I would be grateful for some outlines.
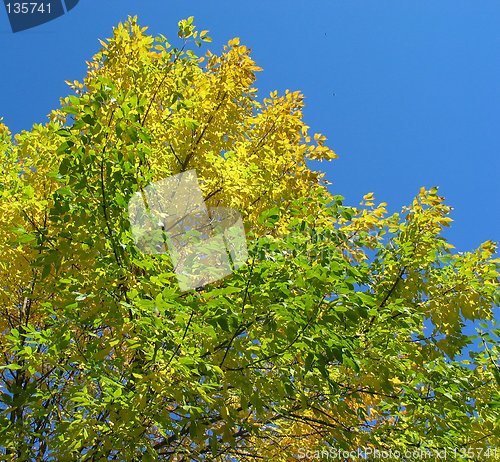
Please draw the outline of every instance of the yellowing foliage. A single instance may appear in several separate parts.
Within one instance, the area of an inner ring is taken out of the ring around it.
[[[0,353],[0,449],[4,460],[168,460],[172,461],[297,460],[302,450],[375,448],[390,449],[460,447],[497,448],[499,441],[500,374],[497,324],[493,312],[499,301],[499,260],[495,258],[496,245],[489,240],[473,252],[453,253],[441,232],[450,222],[450,210],[435,188],[422,188],[409,206],[393,215],[368,192],[359,207],[344,206],[342,197],[329,194],[322,173],[309,170],[308,160],[329,160],[335,157],[322,134],[311,134],[302,119],[303,97],[299,92],[272,93],[261,101],[253,85],[259,68],[238,38],[229,41],[219,56],[209,51],[199,58],[192,48],[210,40],[206,31],[197,32],[192,17],[179,22],[180,47],[173,47],[164,36],[150,37],[134,17],[116,27],[112,38],[101,42],[102,50],[90,61],[84,81],[68,83],[75,94],[62,99],[61,108],[51,112],[50,121],[13,137],[0,121]],[[249,263],[225,279],[192,292],[180,293],[169,255],[144,255],[134,246],[126,209],[129,199],[153,181],[193,168],[197,171],[207,205],[235,207],[242,213],[248,233]],[[476,337],[465,334],[465,321],[482,321]]]

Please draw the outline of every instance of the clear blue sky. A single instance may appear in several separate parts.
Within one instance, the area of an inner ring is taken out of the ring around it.
[[[1,72],[0,77],[0,114],[14,132],[30,128],[34,122],[44,122],[49,111],[59,105],[59,97],[69,93],[64,80],[81,79],[85,72],[85,62],[99,49],[98,38],[110,37],[113,26],[130,15],[138,15],[141,23],[150,26],[150,32],[175,38],[179,19],[194,15],[199,29],[209,29],[215,41],[209,47],[217,53],[228,39],[238,36],[250,47],[257,62],[264,70],[257,83],[263,97],[273,90],[301,90],[306,96],[305,120],[312,130],[324,133],[340,158],[329,164],[319,164],[331,182],[332,193],[344,195],[350,204],[357,204],[365,192],[374,191],[378,200],[388,202],[392,212],[411,201],[421,186],[437,186],[455,209],[452,216],[456,220],[447,235],[460,251],[471,250],[486,239],[500,240],[500,2],[496,0],[363,0],[286,1],[282,0],[241,2],[213,0],[170,1],[162,0],[80,0],[79,4],[65,16],[31,30],[12,34],[4,8],[0,9]]]

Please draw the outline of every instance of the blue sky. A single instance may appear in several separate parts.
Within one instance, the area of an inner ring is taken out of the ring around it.
[[[178,19],[194,15],[199,29],[209,29],[214,40],[209,46],[215,52],[220,51],[223,43],[237,35],[251,48],[258,65],[264,68],[257,81],[261,97],[273,90],[301,90],[306,96],[305,120],[312,130],[324,133],[340,159],[318,165],[332,182],[331,191],[346,197],[348,203],[356,205],[365,193],[374,191],[378,200],[388,202],[391,212],[410,202],[421,186],[439,186],[448,203],[454,207],[452,227],[446,234],[459,251],[471,250],[487,239],[500,240],[500,159],[500,1],[433,0],[350,0],[242,2],[226,1],[80,0],[79,4],[65,16],[33,29],[12,34],[5,10],[0,9],[0,115],[14,132],[30,128],[33,123],[44,122],[49,111],[59,105],[59,97],[69,93],[64,80],[82,79],[86,68],[85,62],[99,49],[98,38],[110,37],[113,26],[130,15],[138,15],[141,24],[150,26],[150,33],[176,37]]]

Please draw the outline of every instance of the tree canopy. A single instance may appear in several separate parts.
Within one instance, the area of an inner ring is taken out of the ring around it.
[[[50,121],[14,136],[0,123],[1,176],[0,181],[0,445],[6,461],[120,460],[229,461],[318,459],[316,451],[333,449],[428,450],[456,449],[456,460],[493,459],[500,444],[500,386],[499,329],[493,314],[499,303],[499,260],[495,258],[496,245],[489,240],[472,252],[456,252],[441,233],[450,223],[450,210],[436,188],[422,189],[402,212],[391,214],[369,192],[358,206],[347,206],[341,196],[331,194],[323,173],[312,171],[307,161],[335,159],[322,134],[311,134],[302,119],[303,97],[299,92],[272,93],[261,101],[253,85],[259,68],[237,38],[229,41],[219,56],[207,50],[201,57],[194,51],[211,41],[206,31],[197,31],[191,18],[179,22],[179,46],[175,47],[164,36],[152,37],[132,18],[117,27],[90,62],[83,82],[68,82],[73,91],[50,116]],[[236,208],[242,215],[248,237],[248,263],[228,277],[194,291],[180,292],[169,255],[145,255],[135,247],[127,214],[127,202],[150,183],[195,168],[207,205]],[[476,321],[477,335],[466,335],[464,328],[467,321]]]

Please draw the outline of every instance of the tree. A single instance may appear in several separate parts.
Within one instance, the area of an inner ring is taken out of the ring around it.
[[[388,217],[384,204],[376,205],[372,194],[367,194],[359,208],[346,206],[341,196],[331,196],[321,173],[310,171],[306,161],[335,158],[321,134],[310,136],[302,118],[303,97],[297,92],[275,93],[260,102],[252,85],[258,68],[238,39],[231,40],[219,57],[208,51],[200,59],[190,47],[210,41],[206,31],[197,32],[191,18],[178,22],[182,48],[173,48],[163,36],[153,38],[130,17],[90,62],[85,81],[69,83],[75,94],[63,99],[61,108],[50,113],[50,122],[14,136],[0,124],[2,160],[0,242],[1,371],[0,444],[7,460],[291,460],[315,457],[319,449],[392,449],[493,448],[499,445],[500,381],[497,326],[491,310],[499,303],[497,247],[489,240],[473,252],[455,253],[440,233],[450,223],[449,210],[435,188],[421,191],[410,206]],[[179,292],[169,255],[143,255],[134,245],[127,215],[128,199],[154,181],[196,168],[207,204],[237,208],[243,215],[249,244],[248,264],[224,279],[195,291]],[[477,338],[463,334],[465,320],[484,320]],[[456,460],[465,460],[470,453],[457,451]]]

